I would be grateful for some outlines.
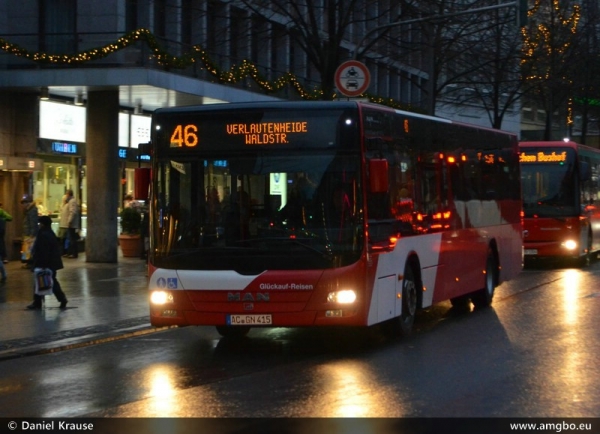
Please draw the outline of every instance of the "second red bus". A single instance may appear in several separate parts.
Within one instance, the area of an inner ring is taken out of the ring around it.
[[[586,265],[600,250],[600,150],[575,143],[571,141],[547,141],[543,142],[520,142],[520,155],[522,179],[524,222],[524,253],[526,259],[574,259]]]

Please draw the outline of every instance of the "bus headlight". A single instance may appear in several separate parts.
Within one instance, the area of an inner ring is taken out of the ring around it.
[[[355,302],[356,298],[356,294],[354,290],[339,290],[341,291],[332,292],[328,294],[327,299],[328,302],[333,302],[343,304],[351,304]]]
[[[158,305],[162,305],[173,302],[173,296],[170,292],[164,291],[152,291],[151,295],[150,296],[150,302],[153,304]]]
[[[566,249],[571,250],[575,250],[577,247],[577,242],[573,240],[568,240],[562,243],[562,244]]]

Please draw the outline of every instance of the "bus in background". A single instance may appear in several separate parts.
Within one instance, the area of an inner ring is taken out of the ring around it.
[[[575,259],[585,266],[600,249],[600,150],[578,144],[571,141],[550,141],[548,142],[520,142],[520,153],[524,219],[524,252],[526,260],[542,258],[555,259]]]
[[[496,285],[519,274],[522,264],[521,196],[517,137],[512,134],[415,114],[363,102],[275,102],[213,105],[159,109],[153,114],[151,150],[152,163],[149,280],[151,323],[156,326],[213,325],[222,336],[244,336],[251,327],[360,326],[383,324],[383,330],[397,334],[409,334],[417,310],[445,300],[462,305],[471,301],[476,307],[490,305]]]

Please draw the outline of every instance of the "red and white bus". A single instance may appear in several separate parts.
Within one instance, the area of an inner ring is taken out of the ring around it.
[[[343,102],[274,102],[158,109],[153,115],[149,279],[151,323],[155,325],[214,325],[223,336],[245,335],[251,327],[342,326],[369,326],[385,322],[384,330],[408,334],[417,310],[448,299],[458,304],[470,300],[477,306],[490,305],[496,285],[519,274],[522,264],[521,199],[518,142],[513,134],[396,110],[368,103],[347,101]]]
[[[592,256],[597,254],[600,248],[600,150],[575,143],[571,141],[549,141],[547,142],[520,142],[520,151],[524,220],[524,249],[525,259],[545,258],[554,259],[578,259],[583,264],[587,264]]]

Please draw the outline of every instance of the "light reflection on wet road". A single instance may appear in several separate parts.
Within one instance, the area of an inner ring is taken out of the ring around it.
[[[201,327],[175,329],[140,337],[57,353],[0,362],[0,416],[69,417],[73,416],[134,417],[565,417],[596,417],[600,410],[600,334],[597,327],[600,314],[600,262],[587,269],[526,270],[518,278],[499,287],[492,309],[455,315],[447,302],[419,315],[416,332],[409,339],[386,340],[373,333],[359,330],[313,329],[256,329],[240,341],[221,340],[214,329]]]

